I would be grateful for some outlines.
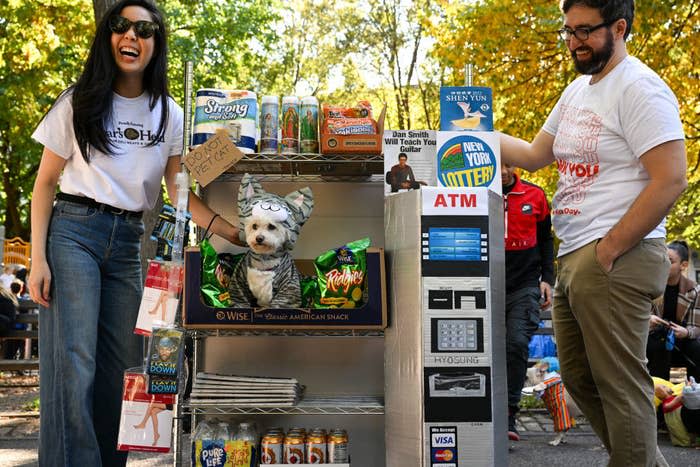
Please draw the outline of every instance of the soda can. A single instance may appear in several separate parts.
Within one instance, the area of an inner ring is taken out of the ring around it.
[[[264,464],[282,464],[283,458],[284,436],[279,432],[272,432],[274,433],[269,433],[263,436],[261,443],[261,462]]]
[[[283,453],[284,464],[301,464],[305,463],[304,448],[304,437],[300,434],[291,433],[286,436],[284,440]]]
[[[349,438],[347,432],[342,429],[334,429],[328,437],[327,450],[328,463],[349,463],[349,458],[348,448]]]
[[[299,152],[299,99],[295,96],[284,96],[282,99],[282,147],[281,153],[291,154],[295,154]]]
[[[325,432],[318,430],[314,430],[306,437],[305,450],[306,463],[311,464],[325,464],[327,459],[327,442]]]
[[[274,154],[278,152],[278,138],[279,116],[279,100],[278,96],[271,96],[267,95],[262,97],[261,102],[260,127],[260,153],[269,154]]]
[[[319,147],[318,127],[319,121],[319,106],[318,99],[312,95],[301,99],[300,114],[300,148],[302,153],[318,153]]]

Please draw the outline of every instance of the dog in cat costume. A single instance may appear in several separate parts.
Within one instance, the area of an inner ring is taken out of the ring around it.
[[[235,267],[229,286],[230,299],[233,307],[245,308],[249,307],[272,308],[296,308],[301,306],[301,297],[300,274],[294,263],[290,253],[296,242],[301,228],[309,218],[313,208],[313,195],[311,189],[307,187],[295,191],[283,197],[265,191],[259,183],[250,174],[245,174],[239,187],[238,202],[240,237],[250,248],[242,260]]]

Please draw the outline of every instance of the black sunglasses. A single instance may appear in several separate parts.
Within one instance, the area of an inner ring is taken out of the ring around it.
[[[138,37],[145,39],[152,37],[159,29],[159,27],[157,23],[149,21],[139,21],[133,22],[123,16],[115,15],[110,18],[109,23],[110,30],[115,33],[120,34],[126,33],[133,25],[136,33]]]

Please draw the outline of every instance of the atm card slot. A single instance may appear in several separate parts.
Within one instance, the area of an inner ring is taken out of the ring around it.
[[[452,290],[429,290],[428,295],[428,309],[453,310],[453,295]]]

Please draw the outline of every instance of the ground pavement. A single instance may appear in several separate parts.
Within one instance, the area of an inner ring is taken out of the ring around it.
[[[509,456],[509,466],[514,467],[560,466],[573,467],[602,467],[606,465],[608,457],[605,451],[584,420],[567,435],[565,444],[554,447],[547,444],[554,436],[551,430],[552,423],[545,410],[523,411],[519,418],[518,427],[522,438],[520,442],[510,443]],[[0,413],[0,466],[37,466],[37,417],[33,415],[22,417],[8,417],[6,413]],[[671,446],[667,436],[660,435],[659,444],[670,465],[674,467],[687,467],[700,465],[700,450],[679,448]],[[173,458],[172,454],[131,453],[127,465],[131,467],[172,466]],[[185,443],[183,459],[187,459],[189,447]]]
[[[521,435],[521,441],[509,443],[509,466],[514,467],[554,467],[558,466],[573,467],[602,467],[607,464],[608,456],[587,422],[584,418],[577,418],[577,425],[566,435],[566,443],[555,447],[548,444],[554,437],[552,420],[544,409],[535,409],[520,411],[516,425]],[[16,387],[8,387],[7,380],[0,377],[0,467],[37,466],[38,422],[38,413],[32,410],[32,402],[38,398],[38,386],[16,386],[16,384],[35,384],[30,376],[27,380],[13,380]],[[667,435],[659,434],[659,446],[672,467],[694,467],[700,465],[700,450],[675,447],[671,445]],[[173,463],[173,454],[130,453],[128,467],[167,466]],[[183,443],[183,459],[189,460],[189,446],[185,439]]]

